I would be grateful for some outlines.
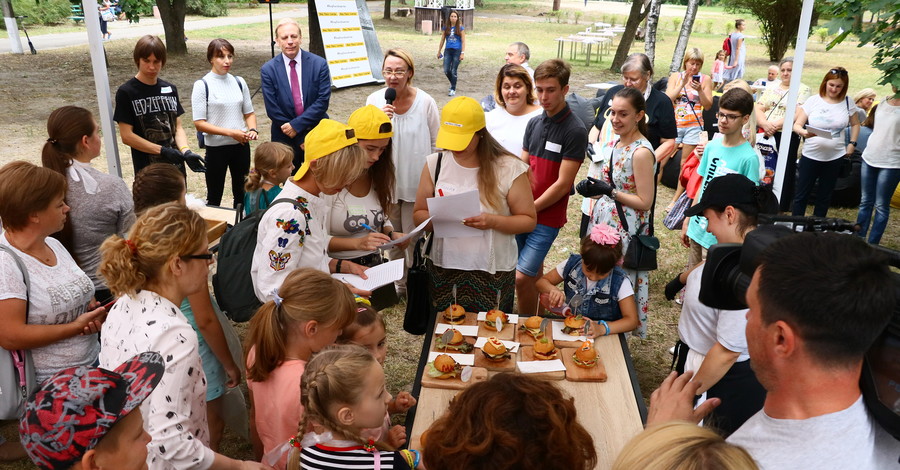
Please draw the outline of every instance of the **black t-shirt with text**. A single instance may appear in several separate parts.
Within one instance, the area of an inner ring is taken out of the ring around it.
[[[132,78],[117,89],[114,116],[116,122],[131,125],[135,134],[153,143],[168,147],[177,148],[174,139],[177,123],[177,117],[185,113],[181,105],[176,87],[160,78],[155,85],[147,85],[136,78]],[[152,155],[132,148],[132,157],[136,174],[144,167],[152,163],[164,162],[159,155]]]

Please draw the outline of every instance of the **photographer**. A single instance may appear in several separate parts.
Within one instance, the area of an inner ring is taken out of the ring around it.
[[[768,392],[763,409],[729,437],[728,441],[746,448],[762,468],[846,468],[869,469],[897,468],[900,444],[875,422],[864,404],[859,382],[864,354],[887,324],[895,307],[895,286],[885,258],[856,237],[829,233],[802,233],[783,237],[770,245],[757,257],[758,264],[747,292],[747,340],[756,375]],[[648,425],[675,419],[692,419],[696,422],[717,405],[718,399],[709,400],[695,411],[692,405],[694,394],[702,384],[689,381],[692,374],[686,373],[680,377],[671,374],[652,395]]]
[[[677,371],[682,374],[686,369],[696,371],[693,380],[702,383],[696,394],[706,393],[707,398],[721,397],[722,404],[706,422],[713,425],[725,438],[730,435],[762,407],[766,392],[752,372],[745,333],[747,309],[733,310],[712,308],[700,302],[701,280],[706,264],[702,263],[692,270],[681,274],[666,286],[666,295],[670,300],[686,285],[683,307],[678,325],[679,340],[676,345]],[[756,228],[759,213],[778,213],[778,201],[771,189],[757,186],[753,181],[740,174],[731,174],[714,178],[709,184],[701,200],[684,213],[689,216],[702,215],[708,220],[707,231],[713,234],[720,243],[742,244],[747,234]]]

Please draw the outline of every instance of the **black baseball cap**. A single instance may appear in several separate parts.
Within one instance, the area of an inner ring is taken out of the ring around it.
[[[746,176],[734,173],[717,177],[711,180],[706,187],[699,203],[687,209],[683,214],[687,217],[702,215],[703,211],[709,208],[723,208],[727,206],[748,205],[757,206],[759,187]]]

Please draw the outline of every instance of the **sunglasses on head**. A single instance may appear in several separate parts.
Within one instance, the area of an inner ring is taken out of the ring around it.
[[[848,71],[844,69],[830,69],[828,73],[832,75],[847,76],[848,76]]]

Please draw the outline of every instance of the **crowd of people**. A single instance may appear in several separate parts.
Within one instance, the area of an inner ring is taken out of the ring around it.
[[[400,239],[432,216],[427,199],[477,191],[481,214],[461,219],[477,236],[433,238],[429,256],[430,292],[435,312],[457,303],[472,313],[496,308],[529,316],[566,305],[591,321],[590,336],[648,335],[650,270],[624,262],[631,244],[652,234],[659,170],[672,157],[686,169],[670,208],[685,198],[681,236],[688,268],[665,286],[666,297],[682,302],[673,373],[653,394],[647,429],[622,450],[613,469],[679,468],[685,459],[707,462],[706,468],[893,468],[900,456],[900,443],[875,423],[863,404],[858,382],[862,356],[888,322],[895,302],[885,259],[859,239],[878,244],[887,224],[890,198],[900,178],[899,99],[887,96],[876,107],[871,89],[848,98],[849,72],[840,66],[827,71],[816,96],[801,88],[780,201],[763,181],[767,167],[755,147],[756,130],[768,137],[782,135],[793,60],[783,59],[756,98],[743,78],[746,49],[743,20],[736,21],[729,56],[718,54],[707,75],[701,50],[688,48],[680,71],[670,75],[664,91],[653,87],[653,65],[645,54],[631,54],[621,68],[623,83],[606,91],[590,130],[567,103],[571,68],[564,60],[548,59],[531,69],[527,44],[510,44],[489,101],[457,96],[441,109],[426,91],[413,85],[415,62],[408,50],[388,49],[382,65],[386,88],[374,91],[344,123],[327,118],[332,83],[325,60],[302,49],[300,25],[284,18],[274,30],[280,53],[261,68],[264,108],[272,123],[268,140],[259,132],[247,81],[230,73],[236,49],[224,38],[208,45],[210,72],[192,85],[192,117],[205,158],[190,149],[176,86],[159,78],[166,61],[165,44],[155,35],[139,38],[133,53],[137,74],[116,91],[115,120],[135,166],[133,187],[90,166],[100,152],[99,127],[90,111],[74,106],[59,107],[49,117],[41,167],[18,160],[0,167],[0,312],[10,320],[0,334],[0,347],[31,352],[38,386],[21,416],[21,447],[2,442],[1,456],[27,455],[42,468],[250,469],[255,468],[593,468],[598,460],[592,437],[577,421],[573,400],[550,383],[519,374],[499,374],[462,392],[422,438],[422,449],[406,449],[406,429],[391,425],[391,415],[414,407],[417,399],[405,391],[394,397],[385,388],[386,327],[380,311],[407,294],[405,278],[370,292],[336,281],[330,273],[359,274],[386,261],[381,245]],[[760,215],[788,211],[801,216],[815,186],[815,216],[826,216],[843,157],[858,151],[863,161],[859,237],[808,233],[777,240],[763,252],[747,293],[747,309],[717,309],[700,302],[707,250],[719,243],[741,244],[757,227]],[[220,205],[229,172],[235,207],[260,215],[249,277],[261,306],[251,320],[242,352],[227,343],[230,325],[219,309],[207,279],[216,255],[210,251],[206,224],[186,198],[185,169],[206,173],[206,204]],[[249,391],[249,423],[254,461],[239,461],[218,452],[226,416],[225,392],[241,383],[244,368]],[[453,97],[466,44],[465,30],[455,10],[442,31],[439,50]],[[566,208],[576,193],[583,197],[578,253],[547,269],[544,262],[560,231],[570,226]],[[49,443],[76,411],[94,418],[67,450]],[[707,142],[702,112],[716,107],[717,136]],[[386,253],[392,259],[413,260],[408,240]],[[725,90],[714,104],[713,93],[723,82]],[[587,158],[587,179],[576,181]]]

